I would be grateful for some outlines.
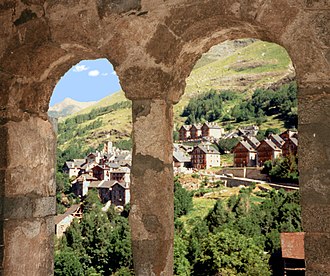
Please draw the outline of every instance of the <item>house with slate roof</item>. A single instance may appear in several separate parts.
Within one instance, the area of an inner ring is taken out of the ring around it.
[[[190,135],[191,139],[196,140],[196,139],[200,139],[201,138],[202,132],[201,130],[202,126],[201,124],[195,124],[191,126],[190,131]]]
[[[198,169],[208,169],[212,167],[219,167],[220,165],[220,154],[218,150],[213,147],[210,143],[203,143],[196,146],[195,146],[193,150],[190,154],[191,158],[192,167]]]
[[[282,148],[282,155],[285,156],[293,155],[297,155],[298,147],[298,140],[295,138],[294,137],[290,137],[290,138],[286,140]]]
[[[182,125],[180,129],[179,130],[179,140],[181,141],[185,141],[190,139],[191,137],[190,132],[191,126],[189,125]]]
[[[72,205],[64,214],[60,214],[56,216],[55,216],[54,220],[55,224],[55,234],[57,237],[58,238],[62,237],[64,234],[64,233],[71,224],[75,217],[80,219],[82,216],[82,212],[80,204],[74,204],[76,205]]]
[[[224,129],[219,126],[215,123],[212,123],[206,122],[202,125],[201,130],[202,134],[200,135],[203,137],[213,139],[218,139],[222,137],[224,133]]]
[[[285,131],[284,132],[280,134],[280,137],[285,141],[292,137],[296,138],[297,140],[298,138],[298,133],[297,131],[287,130]]]
[[[232,152],[234,153],[234,166],[239,167],[249,167],[256,166],[257,156],[257,145],[251,142],[251,140],[249,144],[248,140],[242,140],[235,146]],[[259,144],[258,145],[261,143],[258,140]]]
[[[263,166],[264,163],[269,160],[274,160],[280,156],[281,156],[282,152],[281,148],[280,148],[269,139],[264,139],[257,148],[257,163],[259,166]]]
[[[73,161],[68,161],[63,165],[62,170],[63,172],[69,175],[69,178],[76,177],[79,175],[81,168],[85,162],[85,159],[73,159]]]
[[[173,153],[173,166],[175,171],[178,172],[182,172],[186,170],[186,168],[190,168],[191,166],[191,158],[189,154],[178,144],[174,144]]]
[[[283,146],[285,142],[280,135],[274,134],[270,134],[268,137],[277,147],[282,148],[282,146]]]

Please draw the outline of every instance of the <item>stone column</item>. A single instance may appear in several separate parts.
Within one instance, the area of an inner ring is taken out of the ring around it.
[[[53,216],[55,212],[55,183],[54,179],[55,161],[55,136],[50,123],[37,117],[33,117],[25,114],[25,118],[4,122],[0,127],[0,150],[1,154],[0,163],[0,275],[11,276],[32,275],[39,276],[53,275],[53,253],[54,223]]]
[[[300,185],[302,212],[303,228],[306,233],[305,240],[305,257],[307,270],[306,275],[315,276],[324,276],[329,275],[330,269],[330,86],[324,81],[310,83],[301,83],[299,89],[299,153]]]
[[[133,152],[131,184],[131,200],[130,223],[132,231],[132,241],[135,273],[140,276],[143,275],[173,275],[173,251],[174,221],[173,164],[172,166],[173,143],[172,139],[173,123],[172,104],[160,99],[154,100],[133,100],[133,142],[134,140]]]

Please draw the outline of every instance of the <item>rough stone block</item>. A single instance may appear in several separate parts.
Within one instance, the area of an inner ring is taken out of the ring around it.
[[[309,87],[303,88],[299,87],[298,96],[299,101],[298,104],[298,117],[300,125],[305,124],[309,124],[313,123],[317,124],[321,123],[330,122],[330,88],[323,85],[318,86],[316,84],[315,87]]]
[[[12,197],[21,195],[32,194],[43,196],[55,196],[55,190],[54,176],[55,172],[55,139],[51,124],[48,122],[38,118],[31,117],[28,121],[14,122],[7,123],[8,131],[8,150],[10,154],[8,162],[8,168],[6,172],[6,188],[5,192],[7,197]]]
[[[306,233],[305,238],[305,256],[307,268],[311,267],[311,269],[320,273],[329,272],[330,254],[330,233]],[[322,275],[321,273],[316,275]]]
[[[311,170],[305,171],[300,169],[300,176],[299,180],[300,186],[300,194],[301,192],[303,202],[307,204],[311,204],[316,203],[325,205],[330,204],[330,193],[329,189],[330,183],[330,171],[325,169],[320,169],[315,167]]]
[[[302,217],[303,227],[304,231],[309,232],[322,232],[326,233],[326,232],[330,233],[330,204],[328,205],[324,205],[318,204],[318,202],[317,197],[313,198],[312,198],[306,202],[308,198],[307,194],[306,197],[302,197],[301,204],[303,206],[302,211]],[[311,202],[314,200],[314,203]]]
[[[49,231],[49,226],[48,228],[49,221],[53,221],[53,218],[49,219],[37,219],[32,221],[26,220],[5,221],[3,227],[5,239],[4,259],[3,262],[6,274],[15,276],[22,275],[43,275],[47,276],[53,275],[52,271],[53,261],[53,233]]]
[[[4,219],[27,219],[32,218],[33,208],[33,201],[28,197],[17,197],[15,198],[2,198],[0,199],[3,203],[3,213]]]
[[[0,126],[0,150],[1,154],[0,163],[0,169],[3,169],[7,167],[8,151],[7,152],[8,142],[8,134],[6,126]]]
[[[307,8],[318,9],[330,9],[330,1],[328,0],[305,0],[305,5]]]
[[[53,215],[57,214],[56,213],[56,198],[54,197],[45,197],[43,198],[38,198],[34,200],[33,213],[33,217],[43,217]]]
[[[299,125],[299,147],[298,152],[300,161],[299,164],[299,169],[302,171],[312,175],[316,173],[319,174],[328,169],[330,164],[330,150],[329,129],[329,125],[326,120],[319,123],[312,124],[306,125]]]

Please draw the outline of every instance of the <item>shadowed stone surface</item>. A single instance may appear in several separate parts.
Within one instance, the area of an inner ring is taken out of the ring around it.
[[[47,121],[47,109],[53,89],[60,77],[73,65],[84,59],[107,58],[113,63],[127,97],[133,100],[134,142],[132,180],[132,211],[130,220],[132,229],[135,275],[172,275],[173,257],[173,189],[172,160],[172,104],[178,102],[185,89],[185,81],[194,65],[201,55],[214,45],[229,39],[249,37],[275,42],[285,47],[294,62],[299,88],[299,152],[301,175],[301,187],[303,222],[308,237],[306,243],[307,275],[329,275],[329,242],[329,214],[328,210],[330,194],[329,177],[330,93],[330,51],[329,20],[330,2],[326,0],[288,0],[252,1],[207,0],[203,1],[185,0],[100,0],[96,1],[6,0],[0,3],[0,151],[0,195],[1,199],[0,241],[4,240],[4,247],[0,245],[0,266],[3,275],[52,275],[53,226],[50,221],[53,213],[55,138],[51,125]],[[4,221],[7,212],[12,212],[11,219]],[[20,200],[30,207],[22,210]]]

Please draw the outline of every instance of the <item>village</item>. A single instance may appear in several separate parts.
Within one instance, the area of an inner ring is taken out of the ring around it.
[[[259,128],[253,125],[239,128],[229,133],[215,123],[204,122],[204,124],[184,125],[179,129],[179,140],[173,144],[173,166],[174,174],[199,174],[205,176],[212,174],[213,179],[224,180],[225,185],[229,181],[235,183],[230,186],[249,185],[255,182],[263,182],[259,172],[266,161],[272,161],[281,156],[296,155],[298,146],[298,132],[287,130],[280,134],[271,134],[261,142],[256,138]],[[132,151],[116,148],[110,140],[103,145],[103,150],[89,153],[85,159],[75,159],[65,162],[62,169],[63,173],[67,174],[71,180],[71,190],[81,203],[91,189],[96,189],[105,211],[112,205],[122,210],[130,201],[130,176],[132,161]],[[63,214],[57,215],[55,219],[55,230],[57,237],[61,237],[72,222],[74,218],[82,218],[81,204],[74,204]],[[220,151],[216,148],[216,142],[220,139],[228,139],[233,138],[238,138],[239,141],[232,151],[233,157],[233,164],[222,164]],[[247,168],[258,173],[251,173],[247,175]],[[234,176],[241,177],[234,180]],[[222,175],[225,171],[226,175]]]

